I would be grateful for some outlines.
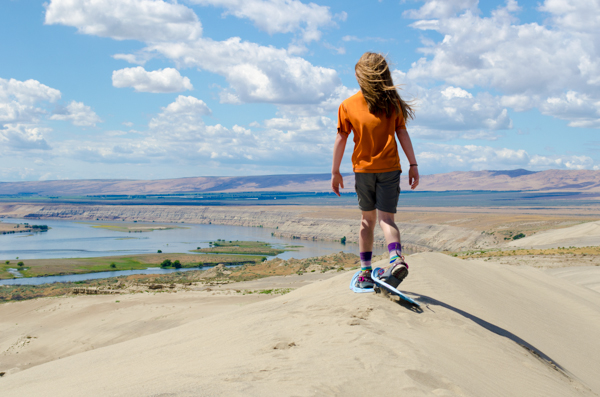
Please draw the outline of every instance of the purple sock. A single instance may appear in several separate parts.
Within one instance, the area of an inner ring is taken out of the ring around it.
[[[388,245],[388,249],[390,258],[390,262],[392,262],[401,256],[402,248],[400,243],[396,242],[395,242]]]
[[[371,266],[372,252],[361,252],[360,254],[361,270],[363,271],[367,270],[371,270]]]

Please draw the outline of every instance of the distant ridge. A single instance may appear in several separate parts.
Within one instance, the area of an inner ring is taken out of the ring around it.
[[[116,179],[96,180],[70,180],[11,182],[0,182],[0,195],[82,196],[91,195],[129,195],[226,192],[266,192],[270,191],[287,192],[323,192],[330,191],[330,174],[298,174],[228,177],[196,177],[156,180],[120,180]],[[449,191],[472,190],[506,191],[513,190],[544,191],[573,191],[595,193],[600,193],[600,171],[586,170],[551,170],[536,172],[523,169],[503,170],[456,172],[421,176],[420,191]],[[354,192],[354,173],[344,174],[345,192]],[[407,175],[403,173],[401,184],[403,190],[407,189]]]

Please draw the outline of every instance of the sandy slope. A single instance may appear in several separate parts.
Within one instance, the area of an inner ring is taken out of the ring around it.
[[[578,247],[595,246],[600,245],[600,221],[590,222],[566,228],[546,231],[527,237],[510,242],[507,246],[516,247],[539,248],[545,248],[568,247],[573,246]]]
[[[410,256],[411,274],[402,286],[424,304],[421,313],[374,294],[354,294],[347,288],[351,272],[305,286],[287,295],[200,319],[191,314],[186,323],[178,327],[40,365],[0,379],[2,396],[66,396],[99,395],[135,396],[162,395],[185,396],[239,395],[282,396],[393,394],[412,396],[583,396],[600,394],[600,365],[597,359],[600,355],[600,294],[532,268],[502,266],[479,261],[465,261],[440,254],[427,253]],[[70,332],[82,325],[74,319],[64,330]]]
[[[121,295],[71,296],[37,299],[0,305],[0,372],[6,372],[8,377],[13,373],[50,361],[162,331],[188,323],[191,318],[198,319],[236,309],[243,305],[268,299],[268,295],[214,295],[209,292],[194,291],[183,293],[152,293]]]
[[[576,267],[567,267],[551,269],[547,269],[546,272],[554,276],[559,277],[579,285],[593,290],[600,293],[600,266],[578,266]]]

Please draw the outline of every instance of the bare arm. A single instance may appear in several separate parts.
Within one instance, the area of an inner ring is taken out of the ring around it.
[[[338,133],[334,145],[333,154],[332,175],[331,186],[333,191],[336,195],[340,196],[339,189],[341,185],[342,190],[344,187],[343,178],[339,170],[344,153],[347,141],[348,135],[342,133]]]
[[[417,163],[410,137],[406,129],[402,128],[396,131],[400,144],[410,164],[417,164]],[[409,184],[413,190],[418,186],[419,182],[419,174],[417,166],[410,166],[409,171]]]

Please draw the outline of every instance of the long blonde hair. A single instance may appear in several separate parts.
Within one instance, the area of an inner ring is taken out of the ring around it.
[[[355,66],[356,77],[364,97],[368,105],[369,111],[373,114],[380,114],[384,112],[389,119],[394,111],[397,113],[402,112],[405,120],[414,119],[414,111],[410,103],[408,103],[401,98],[397,91],[397,87],[394,85],[387,61],[383,55],[378,53],[366,52],[359,60]]]

